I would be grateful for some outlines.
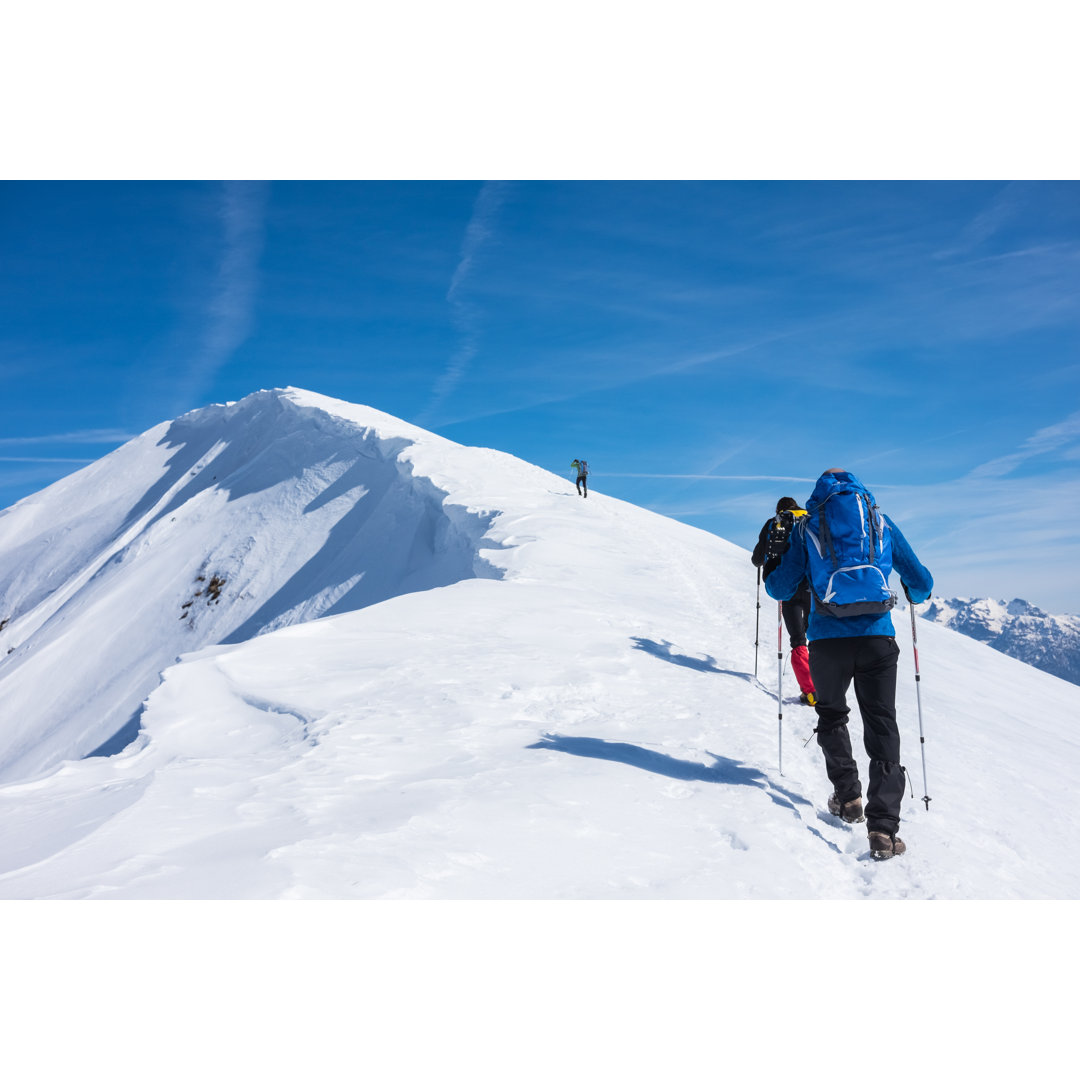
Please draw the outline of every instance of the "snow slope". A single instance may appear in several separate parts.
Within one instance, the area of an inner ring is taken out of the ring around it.
[[[360,407],[297,391],[272,392],[176,421],[202,433],[162,444],[168,425],[118,451],[131,478],[128,500],[152,480],[157,500],[132,506],[116,491],[109,525],[84,521],[91,498],[75,479],[30,500],[35,515],[15,535],[53,538],[60,552],[21,572],[25,614],[63,650],[65,635],[54,626],[63,609],[39,583],[69,589],[68,631],[79,642],[130,638],[104,587],[83,601],[62,570],[81,564],[89,584],[103,572],[129,600],[168,579],[177,608],[197,569],[217,570],[242,611],[204,605],[202,628],[159,645],[183,652],[184,636],[196,647],[166,669],[144,704],[140,735],[119,753],[57,763],[60,730],[78,750],[75,728],[37,715],[48,753],[36,753],[32,723],[23,724],[16,766],[22,775],[0,787],[0,898],[1077,898],[1080,870],[1067,854],[1080,816],[1080,799],[1071,780],[1080,761],[1080,689],[931,623],[919,623],[929,810],[923,804],[916,699],[906,610],[895,615],[901,647],[899,715],[914,795],[904,801],[905,857],[879,865],[867,859],[865,832],[842,824],[823,809],[829,788],[812,735],[814,715],[795,701],[786,664],[782,773],[777,769],[776,608],[762,593],[759,680],[754,679],[755,575],[747,553],[727,541],[595,492],[581,500],[569,482],[498,452],[460,446]],[[359,548],[335,528],[375,489],[366,469],[372,462],[387,475],[379,533]],[[264,431],[256,451],[226,474],[208,462],[193,475],[195,449],[220,446],[215,460],[240,459],[232,453],[248,429]],[[295,536],[303,509],[322,500],[321,541]],[[275,559],[255,557],[270,534],[289,560],[287,576],[270,580]],[[0,689],[29,701],[34,683],[23,662]],[[308,450],[311,464],[274,449],[278,432]],[[120,524],[146,525],[127,560],[115,557],[133,544]],[[63,670],[52,672],[56,698],[74,699]],[[347,598],[358,573],[372,591]]]
[[[134,729],[142,702],[178,655],[208,644],[241,641],[274,628],[368,605],[397,594],[497,572],[477,556],[485,516],[448,504],[428,477],[413,475],[406,451],[422,432],[373,410],[343,405],[327,412],[318,396],[288,391],[256,393],[237,404],[203,409],[153,429],[100,461],[0,514],[0,708],[8,719],[0,731],[0,779],[23,777],[68,758],[89,754],[127,726]],[[455,444],[425,435],[448,461]],[[473,450],[469,468],[482,468],[489,452]]]

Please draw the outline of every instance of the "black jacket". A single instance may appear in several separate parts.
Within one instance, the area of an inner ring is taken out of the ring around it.
[[[751,556],[751,560],[754,566],[763,567],[762,580],[766,579],[779,563],[779,558],[766,559],[766,553],[770,531],[776,520],[775,516],[768,519],[761,528],[757,542]],[[789,602],[805,604],[808,609],[811,601],[809,583],[808,578],[804,578]]]

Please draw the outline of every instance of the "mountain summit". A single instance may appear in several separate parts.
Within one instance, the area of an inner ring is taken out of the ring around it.
[[[235,404],[204,408],[152,429],[85,469],[0,513],[0,702],[7,721],[0,730],[0,779],[30,775],[67,758],[79,758],[136,727],[141,704],[177,656],[208,645],[243,641],[274,629],[360,608],[404,593],[501,573],[480,550],[489,514],[449,500],[433,477],[452,462],[464,477],[483,475],[499,453],[464,448],[384,414],[296,389],[257,392]],[[427,474],[414,469],[413,455],[425,451],[432,467]]]
[[[1080,867],[1068,857],[1079,821],[1080,689],[926,620],[919,623],[923,745],[907,620],[896,618],[900,657],[897,708],[910,789],[900,824],[908,853],[881,866],[870,863],[865,832],[831,815],[812,709],[800,705],[788,662],[776,663],[778,607],[758,592],[748,552],[720,538],[594,491],[580,499],[571,481],[494,450],[464,447],[372,410],[293,389],[265,391],[161,425],[82,471],[0,514],[0,766],[0,898],[1003,898],[1080,896]],[[866,778],[857,711],[851,734]],[[563,447],[566,462],[589,447]]]

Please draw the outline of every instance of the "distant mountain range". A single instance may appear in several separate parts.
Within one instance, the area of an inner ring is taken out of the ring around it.
[[[1080,617],[1071,615],[1049,615],[1021,598],[1008,601],[989,599],[946,599],[933,597],[929,608],[919,613],[925,618],[948,627],[989,645],[994,649],[1075,684],[1080,684]]]

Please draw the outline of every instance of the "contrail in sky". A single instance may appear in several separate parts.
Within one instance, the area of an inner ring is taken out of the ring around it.
[[[223,184],[219,214],[223,230],[223,246],[212,298],[207,309],[207,325],[202,343],[188,367],[185,398],[190,402],[228,361],[251,332],[259,274],[258,268],[264,241],[264,226],[267,184],[257,181],[233,181]]]
[[[1004,477],[1032,458],[1060,452],[1073,461],[1078,457],[1077,444],[1080,440],[1080,412],[1074,412],[1062,422],[1041,429],[1027,439],[1021,448],[1015,453],[994,459],[975,468],[969,473],[970,477],[979,479]]]
[[[133,438],[133,434],[116,429],[90,429],[54,434],[0,438],[0,446],[32,445],[69,443],[98,444],[120,443],[128,441]]]
[[[90,458],[41,457],[14,457],[4,456],[0,458],[0,462],[9,463],[13,463],[54,464],[58,463],[69,464],[88,464],[97,459]]]
[[[447,367],[433,387],[430,400],[418,419],[422,425],[453,391],[466,373],[477,352],[480,332],[480,317],[478,309],[463,297],[479,253],[492,240],[499,211],[505,199],[508,185],[504,182],[486,182],[476,198],[472,215],[465,232],[459,260],[446,295],[454,324],[460,335],[460,342]]]

